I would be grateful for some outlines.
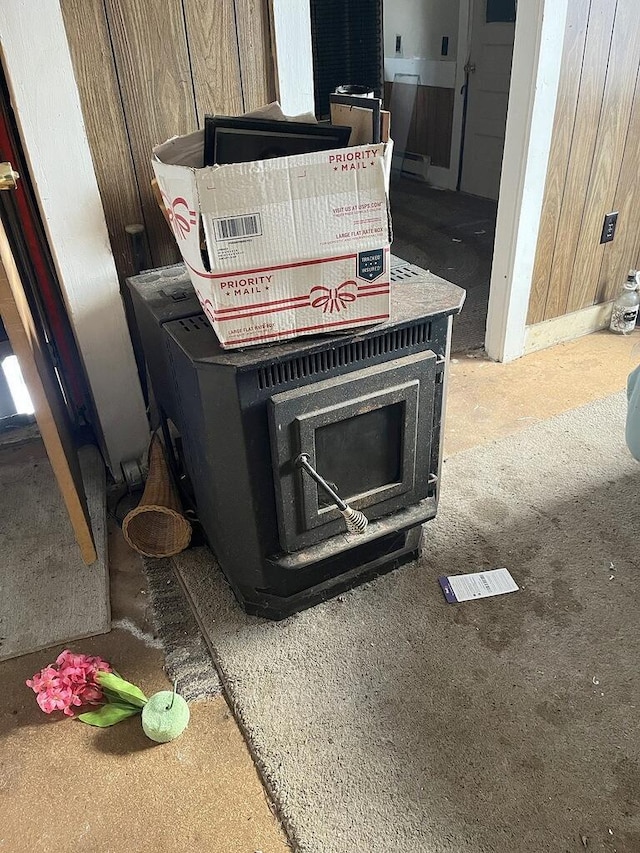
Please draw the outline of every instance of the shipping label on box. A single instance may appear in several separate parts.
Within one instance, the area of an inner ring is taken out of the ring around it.
[[[390,146],[372,145],[248,163],[200,168],[190,165],[199,161],[197,133],[158,147],[153,165],[177,241],[203,309],[225,348],[272,342],[302,335],[349,328],[382,321],[389,316],[389,217],[386,191]],[[203,238],[208,264],[203,263]]]

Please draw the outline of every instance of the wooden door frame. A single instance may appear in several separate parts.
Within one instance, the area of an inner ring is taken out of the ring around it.
[[[518,5],[504,150],[499,196],[485,343],[487,354],[493,360],[504,362],[520,357],[524,353],[527,329],[526,322],[549,156],[562,59],[568,0],[529,0]]]
[[[274,55],[276,68],[276,83],[279,101],[285,114],[292,116],[307,112],[314,113],[315,107],[310,2],[300,2],[300,0],[269,0],[270,5]]]

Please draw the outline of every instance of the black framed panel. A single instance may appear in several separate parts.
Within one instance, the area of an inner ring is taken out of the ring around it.
[[[429,494],[430,452],[433,426],[436,355],[429,350],[373,367],[272,396],[269,406],[269,424],[280,543],[284,551],[295,551],[344,531],[344,520],[333,506],[324,504],[313,481],[294,465],[300,452],[309,453],[311,464],[335,483],[338,491],[354,508],[364,509],[370,521],[425,497]],[[342,472],[348,467],[365,473],[364,481],[347,477],[340,482]],[[344,494],[354,488],[362,490],[354,494]],[[320,437],[327,428],[330,433]]]
[[[382,96],[383,78],[383,23],[382,0],[310,0],[314,82],[315,109],[317,118],[328,118],[330,111],[329,96],[339,85],[359,85],[373,90],[377,96]]]
[[[299,452],[308,453],[310,464],[334,484],[341,497],[353,506],[361,509],[410,491],[415,487],[416,441],[419,389],[419,381],[414,381],[317,410],[312,413],[295,418]],[[329,502],[325,502],[314,481],[304,475],[301,479],[304,527],[310,529],[340,518],[340,511]],[[380,416],[369,431],[361,422],[376,415]],[[320,438],[330,429],[331,437],[324,443]],[[390,423],[390,429],[385,429],[385,416]]]

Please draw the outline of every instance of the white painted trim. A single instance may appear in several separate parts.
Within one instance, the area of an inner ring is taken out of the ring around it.
[[[101,202],[84,125],[59,0],[4,0],[0,17],[0,43],[11,96],[54,261],[95,404],[105,445],[106,460],[117,480],[121,478],[120,461],[143,454],[148,440],[148,425]]]
[[[280,103],[285,115],[292,116],[315,111],[310,5],[309,0],[271,0],[275,50],[277,83]]]
[[[384,60],[384,79],[388,82],[394,82],[396,75],[417,75],[419,79],[419,85],[426,86],[449,88],[454,88],[456,84],[456,76],[457,60],[446,59],[429,59],[417,57],[392,57],[386,56]]]
[[[526,320],[547,169],[562,57],[568,0],[530,0],[518,5],[512,71],[497,219],[494,255],[490,291],[485,348],[491,359],[508,362],[524,353]]]
[[[572,313],[549,319],[540,323],[526,327],[523,355],[533,352],[592,333],[609,326],[613,301],[591,306]]]

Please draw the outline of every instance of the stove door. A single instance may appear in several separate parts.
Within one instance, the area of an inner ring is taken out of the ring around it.
[[[345,531],[344,519],[335,505],[309,475],[294,464],[300,453],[308,454],[310,464],[351,507],[361,510],[372,520],[419,501],[432,494],[431,449],[434,419],[434,395],[436,383],[436,356],[431,350],[274,395],[270,400],[269,415],[280,544],[285,551],[295,551]]]

